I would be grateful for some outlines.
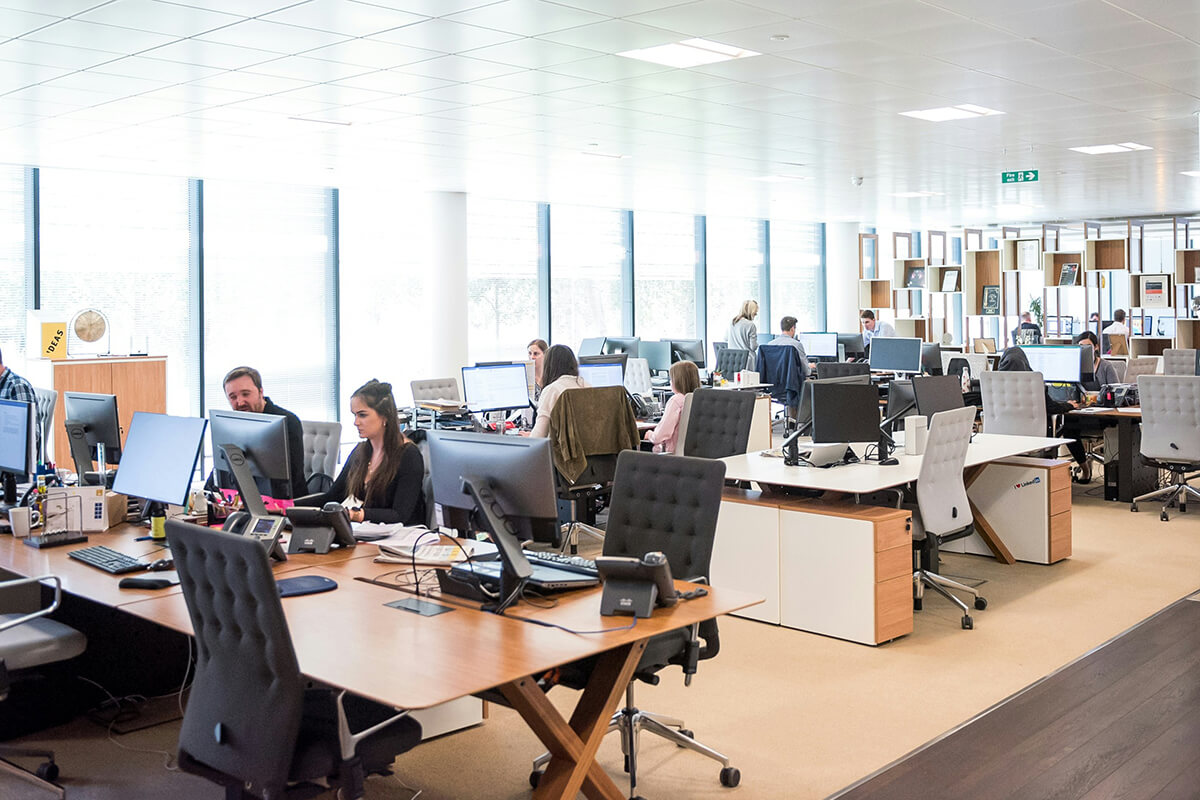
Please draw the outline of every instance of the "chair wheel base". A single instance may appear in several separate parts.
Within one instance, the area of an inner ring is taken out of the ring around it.
[[[1169,521],[1169,515],[1165,510],[1160,513],[1160,520],[1165,522]]]
[[[980,610],[985,610],[988,604],[986,599],[982,597],[976,597],[974,600],[974,605],[975,609]]]
[[[1138,507],[1137,503],[1131,503],[1130,510],[1135,513],[1138,511]]]
[[[694,731],[687,729],[682,728],[678,730],[681,735],[694,740],[695,736]],[[683,747],[683,745],[676,745],[680,747]]]
[[[961,622],[962,628],[966,630],[970,630],[973,629],[973,619],[968,615],[963,615]]]
[[[529,776],[529,783],[532,789],[537,789],[544,771],[539,770],[533,770]]]
[[[731,766],[722,768],[720,772],[720,781],[721,785],[730,788],[738,786],[740,782],[740,769]]]
[[[50,782],[56,781],[59,776],[59,768],[57,764],[51,761],[47,761],[38,766],[35,773],[37,777]]]

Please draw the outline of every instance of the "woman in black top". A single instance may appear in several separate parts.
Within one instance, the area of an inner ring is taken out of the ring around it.
[[[314,506],[335,502],[351,506],[350,519],[355,522],[402,523],[406,525],[425,524],[425,505],[422,490],[424,467],[419,448],[401,433],[391,385],[373,379],[354,392],[350,402],[355,427],[363,441],[351,453],[329,492],[304,498],[298,504]],[[352,497],[352,503],[344,502]]]

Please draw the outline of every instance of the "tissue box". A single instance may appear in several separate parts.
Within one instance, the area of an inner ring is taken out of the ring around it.
[[[66,514],[65,524],[59,523],[50,525],[72,531],[93,532],[102,532],[115,525],[125,522],[128,510],[128,500],[126,496],[109,491],[99,485],[78,487],[56,487],[48,490],[46,508],[52,523],[56,515]]]

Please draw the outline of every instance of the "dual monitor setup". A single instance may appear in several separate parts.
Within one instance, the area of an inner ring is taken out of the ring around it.
[[[645,358],[652,373],[667,372],[671,365],[679,361],[692,361],[700,370],[706,367],[704,341],[700,339],[665,339],[657,341],[635,337],[592,337],[583,339],[576,354],[583,362],[584,357],[623,354],[630,358]]]

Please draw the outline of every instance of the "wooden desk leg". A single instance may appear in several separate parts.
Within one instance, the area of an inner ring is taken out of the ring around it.
[[[1015,564],[1015,559],[995,530],[973,501],[968,500],[971,511],[975,521],[976,531],[998,561],[1007,564]],[[967,469],[964,482],[967,489],[979,478],[987,465],[985,464]]]
[[[533,679],[527,678],[502,686],[501,691],[551,753],[552,759],[532,796],[537,800],[556,798],[575,798],[580,791],[593,800],[622,800],[625,796],[596,762],[595,757],[617,705],[646,647],[644,640],[605,652],[598,657],[596,667],[567,724]]]

